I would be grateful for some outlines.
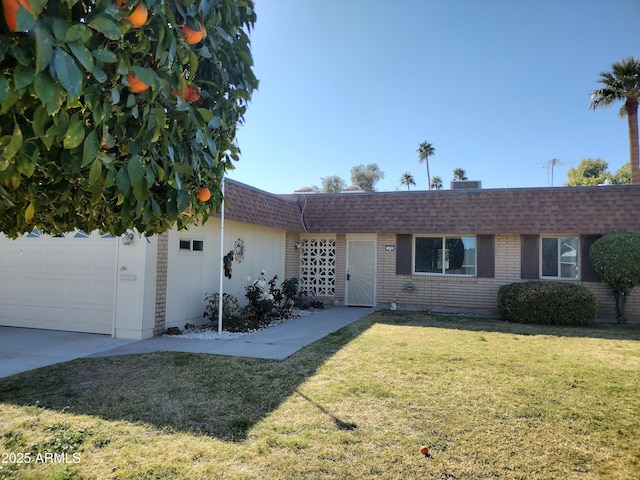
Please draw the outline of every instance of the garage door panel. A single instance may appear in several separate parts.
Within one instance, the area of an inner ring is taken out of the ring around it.
[[[20,288],[20,284],[16,282],[14,278],[11,278],[6,275],[0,274],[0,298],[15,298],[19,294]]]
[[[20,296],[42,296],[42,281],[40,277],[32,276],[24,276],[20,281]]]
[[[41,238],[23,238],[12,241],[0,238],[0,325],[18,326],[108,334],[112,333],[117,243],[115,238]]]

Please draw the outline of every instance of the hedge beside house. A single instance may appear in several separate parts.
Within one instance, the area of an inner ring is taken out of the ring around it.
[[[508,284],[500,287],[497,298],[497,310],[501,319],[518,323],[526,323],[560,325],[590,325],[596,320],[597,304],[594,294],[586,287],[567,282],[551,281],[530,281]]]

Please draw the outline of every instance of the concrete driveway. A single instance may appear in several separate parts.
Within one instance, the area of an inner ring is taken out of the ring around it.
[[[332,307],[304,316],[237,338],[225,340],[199,340],[165,336],[160,336],[144,340],[114,339],[106,335],[8,327],[0,327],[0,378],[33,369],[83,357],[96,357],[165,351],[174,351],[281,360],[285,359],[306,346],[347,325],[377,310],[375,307]]]
[[[90,355],[137,342],[134,340],[114,339],[106,335],[11,327],[0,326],[0,378],[21,372]]]

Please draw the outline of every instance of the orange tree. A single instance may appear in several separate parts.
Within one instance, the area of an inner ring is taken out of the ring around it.
[[[4,14],[0,24],[0,230],[12,238],[36,228],[55,234],[79,228],[89,232],[95,229],[117,235],[131,228],[151,234],[205,220],[221,203],[220,179],[240,154],[234,135],[257,82],[252,71],[249,34],[256,18],[252,0],[2,0]],[[211,199],[199,202],[197,195],[202,187],[210,188]]]

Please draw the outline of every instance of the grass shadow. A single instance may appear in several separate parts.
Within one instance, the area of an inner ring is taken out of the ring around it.
[[[470,331],[504,333],[527,336],[534,335],[541,335],[578,338],[591,338],[640,341],[640,325],[631,324],[597,323],[591,326],[574,326],[552,325],[524,324],[508,322],[493,318],[450,315],[441,315],[412,311],[396,311],[382,310],[374,314],[376,323],[387,323],[400,326],[416,326],[442,328]]]
[[[111,421],[123,421],[146,424],[165,432],[180,432],[207,436],[230,442],[245,441],[250,429],[280,406],[290,396],[297,393],[332,419],[336,430],[355,430],[357,425],[346,422],[299,390],[303,382],[315,374],[319,367],[350,342],[375,324],[443,328],[470,331],[507,333],[517,335],[549,335],[567,337],[586,337],[640,341],[640,326],[598,325],[591,327],[568,327],[514,324],[493,319],[432,315],[419,312],[379,311],[333,333],[282,361],[170,352],[79,359],[14,375],[0,379],[0,401],[9,404],[97,417]]]
[[[305,348],[283,361],[175,352],[163,352],[95,358],[83,358],[17,374],[0,380],[0,402],[99,417],[106,420],[148,424],[163,431],[172,432],[176,431],[213,437],[225,441],[244,442],[251,427],[274,411],[283,401],[296,392],[301,383],[314,374],[323,363],[373,324],[365,318],[339,330]],[[333,416],[337,429],[355,428]]]

